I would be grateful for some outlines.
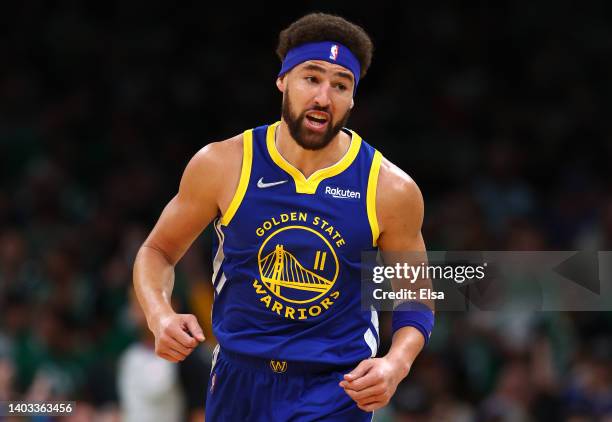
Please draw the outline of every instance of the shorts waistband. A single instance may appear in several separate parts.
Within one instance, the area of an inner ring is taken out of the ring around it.
[[[315,362],[293,361],[289,361],[273,359],[267,359],[231,352],[220,348],[218,357],[222,358],[233,364],[250,369],[256,369],[272,373],[293,375],[320,374],[336,372],[348,373],[359,364],[350,365],[339,365]]]

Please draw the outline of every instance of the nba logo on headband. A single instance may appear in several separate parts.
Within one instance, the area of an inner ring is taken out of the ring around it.
[[[330,54],[329,58],[335,61],[337,60],[339,49],[337,45],[335,44],[331,45]]]
[[[282,65],[278,75],[280,78],[296,66],[309,60],[321,60],[342,66],[349,70],[353,75],[355,79],[353,94],[354,96],[361,74],[361,66],[359,61],[349,48],[336,41],[321,41],[301,44],[294,47],[288,51],[283,59]],[[342,48],[342,54],[340,54],[340,48]]]

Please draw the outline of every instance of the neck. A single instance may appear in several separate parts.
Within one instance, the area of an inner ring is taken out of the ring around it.
[[[339,161],[347,152],[350,146],[351,141],[351,137],[341,130],[324,148],[317,150],[309,150],[302,148],[291,135],[288,127],[286,123],[283,119],[277,128],[275,136],[277,149],[284,159],[297,169],[307,178],[318,170],[331,166]]]

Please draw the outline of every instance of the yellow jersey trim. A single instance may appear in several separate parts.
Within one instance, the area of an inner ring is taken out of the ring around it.
[[[320,182],[327,178],[335,176],[347,169],[357,156],[361,146],[362,139],[358,134],[351,130],[351,143],[347,152],[338,162],[329,167],[318,170],[307,178],[296,168],[287,161],[278,151],[275,144],[275,130],[281,122],[279,121],[270,125],[267,130],[266,141],[268,152],[275,164],[284,170],[294,179],[297,193],[311,194],[315,193]]]
[[[243,155],[241,173],[237,189],[225,213],[221,219],[221,225],[228,226],[237,211],[246,193],[249,182],[252,167],[253,149],[253,131],[251,129],[244,132],[243,139]]]
[[[372,242],[374,247],[376,247],[379,234],[379,228],[376,211],[376,201],[377,183],[382,159],[382,155],[379,151],[375,151],[368,179],[366,198],[367,208],[367,214],[372,233]]]

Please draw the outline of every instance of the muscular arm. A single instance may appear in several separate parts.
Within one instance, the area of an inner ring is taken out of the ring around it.
[[[422,262],[426,262],[425,245],[421,232],[424,210],[422,195],[416,183],[400,169],[385,159],[382,160],[377,187],[376,207],[380,233],[378,243],[385,265],[392,266],[406,262],[410,265],[418,265]],[[363,411],[373,411],[386,405],[394,393],[400,381],[406,377],[416,357],[426,343],[420,331],[408,325],[396,331],[393,337],[391,348],[384,358],[363,360],[340,384]],[[402,286],[398,280],[392,280],[393,287],[396,291],[403,287],[415,290],[432,286],[430,280],[417,280],[416,283]],[[433,301],[424,301],[426,305],[433,309]]]
[[[196,340],[204,341],[203,333],[193,315],[177,315],[172,308],[170,302],[174,281],[174,267],[193,242],[210,222],[227,208],[239,179],[242,153],[242,140],[240,136],[226,141],[207,145],[194,156],[188,164],[183,174],[177,195],[167,204],[154,228],[140,249],[136,257],[133,272],[133,278],[136,294],[146,316],[148,326],[156,337],[156,351],[160,356],[173,361],[182,360],[197,344]]]
[[[398,262],[417,266],[421,263],[427,263],[425,244],[421,232],[424,214],[424,207],[422,195],[416,183],[406,174],[388,161],[384,159],[379,180],[379,184],[381,191],[380,204],[377,208],[381,224],[383,228],[378,244],[386,265],[394,265]],[[414,327],[409,326],[398,329],[394,334],[391,347],[385,358],[391,362],[401,380],[407,375],[413,362],[425,344],[425,340],[421,332]],[[417,293],[422,287],[431,289],[431,280],[427,279],[409,280],[392,280],[395,291],[405,287]],[[432,300],[422,300],[430,309],[434,310],[434,304]]]

